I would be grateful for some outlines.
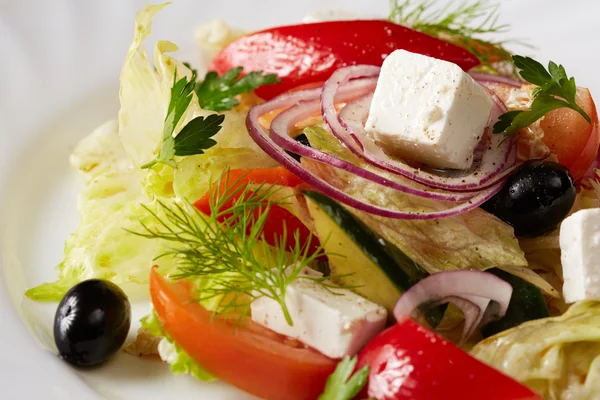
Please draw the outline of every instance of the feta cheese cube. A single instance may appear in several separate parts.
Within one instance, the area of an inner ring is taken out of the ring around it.
[[[163,337],[158,344],[157,349],[159,356],[163,361],[170,365],[174,364],[178,358],[178,354],[174,344],[168,339]]]
[[[457,169],[468,169],[473,163],[473,152],[481,138],[489,118],[493,102],[484,89],[456,64],[402,50],[396,50],[385,59],[377,84],[366,125],[366,130],[380,147],[390,155],[422,162],[433,167]]]
[[[251,306],[251,313],[253,321],[278,333],[295,339],[319,351],[330,358],[341,358],[347,355],[354,355],[378,333],[384,329],[387,317],[387,311],[382,307],[346,289],[332,289],[337,295],[332,293],[316,282],[306,279],[299,279],[288,285],[285,300],[293,322],[292,327],[287,323],[280,305],[272,299],[263,297],[253,302]],[[321,278],[321,274],[306,267],[301,274]]]
[[[560,228],[560,237],[561,259],[564,279],[563,294],[566,302],[570,303],[583,300],[600,300],[600,208],[578,211],[564,220]]]

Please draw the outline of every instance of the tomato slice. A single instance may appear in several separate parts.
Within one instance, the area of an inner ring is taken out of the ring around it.
[[[232,169],[222,176],[219,185],[220,193],[217,195],[222,196],[227,193],[231,194],[237,189],[243,188],[250,184],[259,184],[276,185],[290,187],[295,187],[301,185],[303,181],[284,167],[280,166],[271,168],[239,169]],[[211,191],[195,202],[196,208],[208,215],[210,214],[210,201],[213,196],[217,186],[218,185],[214,184]],[[232,201],[228,202],[224,207],[231,206],[236,198],[232,195]]]
[[[386,56],[396,49],[403,49],[456,63],[466,70],[479,65],[478,58],[466,50],[454,45],[419,32],[384,20],[358,20],[354,21],[336,21],[276,27],[245,36],[229,44],[213,60],[210,69],[222,74],[235,67],[242,66],[245,71],[260,71],[277,74],[281,80],[279,84],[262,86],[256,92],[260,97],[268,99],[299,86],[326,80],[336,70],[341,67],[358,64],[381,65]]]
[[[592,119],[592,124],[588,123],[580,114],[573,110],[565,108],[554,110],[547,114],[541,121],[541,127],[544,132],[544,142],[557,157],[559,162],[567,167],[576,182],[583,177],[596,158],[600,144],[600,131],[598,127],[598,116],[595,104],[589,90],[584,88],[577,88],[576,101]]]
[[[600,128],[598,124],[595,124],[587,142],[581,151],[581,156],[575,160],[575,162],[571,165],[567,167],[577,183],[582,182],[582,178],[584,178],[588,172],[594,165],[598,158],[598,150],[600,146]],[[595,175],[594,171],[592,171],[593,178]]]
[[[150,277],[150,292],[155,311],[166,333],[191,357],[213,375],[247,392],[268,400],[315,400],[323,390],[327,377],[336,369],[336,361],[266,329],[250,321],[236,327],[233,323],[219,318],[213,318],[211,313],[193,300],[190,290],[190,285],[184,281],[170,282],[163,278],[153,267]]]
[[[578,87],[575,100],[590,117],[593,123],[588,123],[580,114],[573,110],[565,108],[557,109],[550,112],[540,120],[540,126],[544,133],[543,142],[556,156],[559,162],[568,168],[575,181],[580,182],[581,180],[595,163],[600,145],[600,133],[597,110],[590,92],[587,88]],[[508,102],[512,94],[516,91],[530,92],[533,85],[525,84],[522,89],[516,89],[510,86],[495,83],[491,88],[504,102]],[[590,175],[594,176],[593,171]]]
[[[373,339],[360,353],[357,368],[370,365],[369,379],[366,391],[370,397],[380,400],[430,400],[434,399],[489,400],[542,400],[535,392],[509,377],[474,358],[461,349],[411,320],[407,318],[383,332]]]
[[[284,244],[288,250],[294,249],[296,244],[296,234],[301,248],[308,246],[309,254],[315,253],[321,244],[317,237],[313,235],[307,227],[301,220],[286,209],[276,205],[271,205],[262,232],[266,242],[273,246]],[[236,189],[251,184],[270,184],[289,187],[301,186],[304,182],[281,165],[273,168],[239,169],[230,170],[227,175],[222,178],[219,186],[221,195],[232,192]],[[207,215],[211,213],[210,201],[214,193],[208,193],[193,204],[196,208]],[[225,204],[224,209],[232,206],[241,193],[234,195],[231,200]],[[212,191],[216,190],[214,185]]]

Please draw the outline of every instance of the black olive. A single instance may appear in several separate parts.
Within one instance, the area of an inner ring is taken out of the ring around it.
[[[572,177],[567,168],[560,164],[553,162],[534,161],[525,163],[514,175],[510,176],[501,190],[481,207],[513,226],[517,236],[526,236],[530,237],[542,235],[552,230],[559,225],[569,212],[573,205],[576,197],[576,189]]]
[[[102,363],[121,348],[129,332],[131,320],[131,310],[129,300],[123,291],[116,285],[108,281],[96,279],[90,279],[77,284],[68,291],[59,304],[54,321],[54,338],[60,357],[72,364],[78,366],[90,366]]]
[[[294,138],[296,141],[305,146],[310,147],[310,143],[307,137],[304,133],[302,133]],[[301,156],[292,152],[286,151],[289,155],[296,159],[299,163],[300,161]]]

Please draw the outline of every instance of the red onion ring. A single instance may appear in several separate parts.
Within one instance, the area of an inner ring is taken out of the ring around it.
[[[344,106],[340,112],[338,118],[340,122],[351,134],[356,133],[358,137],[362,138],[367,136],[364,128],[364,122],[368,116],[371,101],[374,94],[370,93]],[[484,136],[474,152],[474,167],[481,163],[483,155],[490,144],[488,142],[489,134]],[[377,156],[381,155],[387,157],[375,143],[369,137],[362,144],[370,151]],[[494,101],[499,103],[499,113],[506,113],[506,108],[499,98],[493,92],[486,89]],[[500,182],[507,174],[501,174],[494,178],[493,183]],[[491,126],[495,121],[497,113],[492,113],[488,126]],[[517,160],[509,156],[507,160],[507,165],[514,165]],[[465,173],[454,175],[461,180]],[[514,152],[514,141],[508,144]],[[464,192],[476,191],[476,188],[471,190],[460,190]],[[423,173],[419,170],[419,174]]]
[[[358,156],[362,153],[363,147],[361,142],[347,133],[340,124],[335,106],[335,99],[340,86],[353,79],[368,77],[378,76],[381,69],[380,67],[364,65],[358,65],[339,69],[327,80],[322,89],[321,96],[321,109],[324,120],[338,140],[351,150]],[[349,135],[354,141],[346,140]],[[353,150],[358,148],[358,152]],[[329,81],[329,87],[327,84]]]
[[[460,300],[467,300],[478,307],[479,312],[476,316],[472,317],[471,315],[465,315],[465,320],[463,330],[463,340],[467,339],[474,334],[477,329],[483,322],[484,316],[487,311],[492,303],[491,299],[477,296],[469,295],[463,295]],[[454,303],[456,306],[457,304],[455,301]],[[464,315],[464,309],[463,312]]]
[[[515,79],[500,75],[491,74],[479,72],[469,72],[469,75],[476,81],[482,85],[493,84],[499,84],[519,88],[523,85],[523,82],[519,81]]]
[[[377,67],[360,66],[352,66],[339,69],[325,82],[321,96],[321,107],[324,120],[338,140],[351,150],[354,154],[367,162],[389,172],[397,174],[423,184],[427,186],[455,191],[475,191],[494,185],[502,179],[497,177],[507,166],[508,156],[514,143],[506,140],[500,135],[490,135],[490,143],[483,155],[479,168],[471,171],[466,175],[455,177],[442,177],[423,170],[419,170],[391,158],[380,149],[368,136],[362,125],[362,120],[364,116],[366,99],[353,103],[355,107],[362,110],[348,111],[347,115],[355,115],[356,119],[352,121],[345,120],[338,116],[334,105],[337,93],[341,85],[353,79],[365,76],[370,76],[376,71]],[[490,119],[492,123],[507,110],[504,105],[494,94],[494,104],[493,113]]]
[[[475,333],[476,329],[482,322],[483,316],[491,301],[490,299],[480,298],[482,297],[465,295],[461,297],[455,296],[448,296],[432,303],[427,304],[428,309],[433,308],[446,303],[451,303],[460,308],[463,313],[464,319],[464,323],[461,341],[463,341]]]
[[[410,195],[450,202],[463,202],[471,199],[475,197],[478,193],[468,192],[459,193],[455,192],[436,192],[429,190],[416,188],[390,179],[329,154],[313,148],[304,145],[291,138],[288,133],[294,126],[298,122],[310,116],[320,109],[318,100],[309,101],[305,100],[289,108],[281,113],[272,121],[270,131],[270,138],[278,145],[288,151],[292,152],[301,156],[325,163],[331,166],[345,171],[378,184],[398,191]],[[349,99],[340,96],[339,100],[343,102]]]
[[[449,217],[470,211],[478,207],[490,198],[501,189],[502,183],[498,184],[479,194],[470,200],[448,209],[441,211],[423,213],[398,211],[380,207],[364,202],[349,195],[306,169],[272,140],[259,123],[259,117],[274,110],[285,108],[304,100],[310,100],[314,95],[315,89],[284,94],[268,102],[257,105],[251,108],[246,119],[246,124],[249,134],[258,146],[276,161],[283,165],[289,170],[307,183],[335,200],[354,208],[372,214],[395,219],[420,220],[435,219]],[[363,94],[359,91],[373,85],[373,80],[354,80],[340,88],[340,95],[349,92],[354,92],[357,97]]]
[[[341,123],[351,132],[359,131],[364,133],[363,122],[367,117],[369,110],[369,104],[372,99],[372,92],[348,104],[340,111],[339,118]],[[514,173],[519,167],[515,165],[517,161],[517,150],[515,144],[515,138],[512,137],[507,141],[510,151],[505,158],[506,165],[510,167],[496,175],[491,182],[494,184],[504,180],[508,176]],[[487,92],[495,102],[498,108],[497,112],[490,115],[490,121],[488,125],[492,125],[499,115],[507,111],[506,107],[493,91],[485,88]],[[482,154],[493,144],[488,144],[482,140],[475,151],[476,155],[474,161],[474,165],[481,162]],[[376,154],[380,152],[383,153],[375,143],[369,139],[366,143]],[[500,135],[493,135],[499,140],[501,139]],[[466,190],[460,190],[460,192],[469,192]],[[457,175],[459,180],[461,175]]]
[[[463,340],[472,335],[480,324],[505,316],[513,290],[510,284],[494,275],[486,272],[470,270],[461,270],[459,271],[446,271],[431,275],[415,284],[401,296],[394,309],[394,317],[399,321],[408,317],[418,317],[421,313],[434,306],[448,302],[452,302],[462,309],[465,316],[465,326],[463,330]],[[477,315],[473,310],[478,309]]]

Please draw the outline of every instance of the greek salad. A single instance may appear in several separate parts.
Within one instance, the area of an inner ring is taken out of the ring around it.
[[[366,19],[350,14],[316,14],[297,24],[248,33],[216,19],[196,29],[195,38],[208,63],[194,65],[175,56],[176,44],[160,39],[150,54],[146,47],[154,19],[167,4],[146,6],[137,13],[132,41],[120,74],[120,113],[81,141],[69,159],[86,183],[77,203],[81,226],[66,242],[58,280],[33,287],[25,294],[35,301],[59,301],[53,331],[60,358],[81,368],[102,363],[120,350],[142,357],[159,356],[174,372],[207,382],[221,380],[260,398],[275,400],[426,399],[590,399],[600,397],[600,176],[598,172],[599,122],[592,94],[558,62],[543,63],[505,49],[506,42],[488,40],[509,28],[498,23],[499,6],[481,0],[443,6],[437,1],[392,0],[388,18]],[[130,299],[149,295],[153,305],[134,341],[125,343],[131,324]]]

